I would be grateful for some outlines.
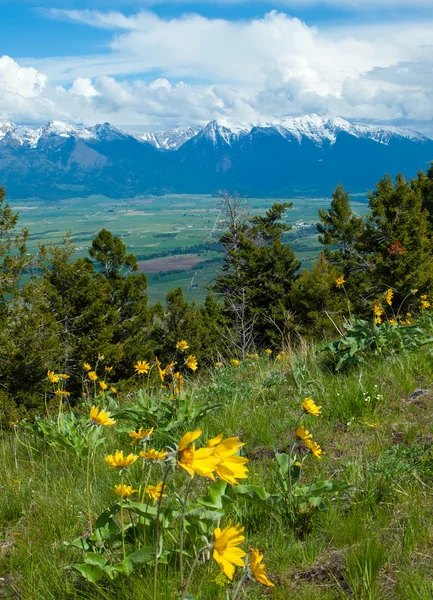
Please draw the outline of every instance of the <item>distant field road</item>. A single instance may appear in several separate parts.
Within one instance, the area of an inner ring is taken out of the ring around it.
[[[154,273],[172,271],[181,271],[191,269],[197,265],[209,259],[195,254],[191,254],[189,255],[177,255],[143,261],[138,261],[138,271],[146,273]]]

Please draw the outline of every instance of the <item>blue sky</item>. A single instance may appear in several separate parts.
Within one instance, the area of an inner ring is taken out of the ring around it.
[[[0,118],[31,124],[56,119],[92,124],[106,120],[126,129],[153,130],[217,119],[228,124],[276,120],[313,112],[357,120],[402,124],[430,132],[433,112],[433,0],[305,0],[255,1],[251,0],[221,0],[217,2],[164,2],[160,0],[86,0],[0,0],[2,30],[0,53]]]

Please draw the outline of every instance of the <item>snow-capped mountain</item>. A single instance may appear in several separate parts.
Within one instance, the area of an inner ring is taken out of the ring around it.
[[[33,127],[16,125],[8,121],[0,121],[0,185],[5,183],[9,194],[16,197],[37,196],[51,198],[70,196],[76,194],[104,193],[111,196],[125,196],[147,193],[212,193],[220,189],[267,196],[284,196],[296,193],[329,193],[340,180],[353,191],[364,191],[372,187],[385,172],[394,175],[398,172],[413,177],[419,169],[426,169],[433,158],[433,140],[415,131],[397,127],[351,122],[341,118],[331,118],[315,115],[308,115],[269,123],[230,125],[213,121],[202,127],[179,127],[172,130],[152,133],[133,133],[114,127],[108,123],[87,127],[61,121],[52,121],[45,126]]]

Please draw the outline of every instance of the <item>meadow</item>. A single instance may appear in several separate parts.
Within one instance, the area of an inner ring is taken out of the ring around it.
[[[13,201],[10,206],[20,214],[20,223],[30,230],[29,252],[35,252],[39,242],[59,244],[67,232],[71,230],[77,249],[77,256],[85,256],[92,240],[103,227],[122,239],[128,250],[138,257],[140,271],[147,273],[149,281],[149,298],[151,302],[164,301],[167,292],[179,286],[183,288],[187,300],[200,303],[206,295],[206,286],[215,276],[221,255],[212,247],[224,230],[224,222],[221,213],[218,198],[208,195],[169,195],[117,200],[101,196],[91,196],[87,198],[73,198],[52,203],[43,202],[36,199]],[[284,218],[294,226],[288,239],[304,267],[308,268],[321,251],[313,225],[317,222],[317,212],[319,208],[329,206],[330,198],[308,198],[299,197],[279,201],[293,201],[293,207]],[[253,214],[263,214],[277,200],[273,198],[248,198]],[[352,206],[357,213],[364,214],[368,211],[365,197],[353,197]],[[187,289],[192,280],[197,289]]]

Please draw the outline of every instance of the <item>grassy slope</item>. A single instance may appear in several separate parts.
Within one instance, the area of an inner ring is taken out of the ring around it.
[[[318,478],[338,478],[354,485],[350,492],[334,499],[328,512],[297,519],[296,528],[245,504],[233,507],[233,519],[243,522],[247,533],[246,548],[252,545],[264,551],[267,569],[276,586],[272,589],[248,583],[241,596],[253,600],[265,599],[332,600],[342,598],[361,600],[399,599],[404,600],[430,600],[433,596],[433,503],[432,490],[433,460],[432,437],[433,393],[410,400],[409,395],[417,388],[432,385],[432,355],[426,350],[385,359],[376,359],[346,375],[332,375],[322,368],[315,352],[307,348],[289,359],[285,367],[263,356],[254,368],[248,361],[236,369],[228,367],[214,371],[191,383],[196,402],[220,400],[225,406],[202,421],[203,438],[220,433],[242,437],[250,469],[249,483],[263,483],[272,492],[275,484],[273,448],[286,449],[290,442],[301,399],[310,394],[323,409],[323,417],[305,417],[304,423],[327,454],[321,462],[312,456],[306,461],[305,482],[312,482]],[[127,600],[151,598],[151,570],[146,568],[131,577],[97,587],[85,583],[63,567],[79,557],[62,543],[86,532],[84,470],[67,456],[42,447],[35,440],[20,431],[2,436],[0,451],[0,578],[0,596],[28,600],[58,600],[81,599]],[[98,450],[92,508],[95,515],[113,502],[112,487],[118,478],[108,470],[102,456],[118,447],[128,450],[126,433],[110,430],[105,447]],[[215,561],[201,567],[193,584],[194,598],[204,600],[225,599],[225,590],[212,582],[219,570]],[[159,600],[176,598],[176,569],[161,565]]]

